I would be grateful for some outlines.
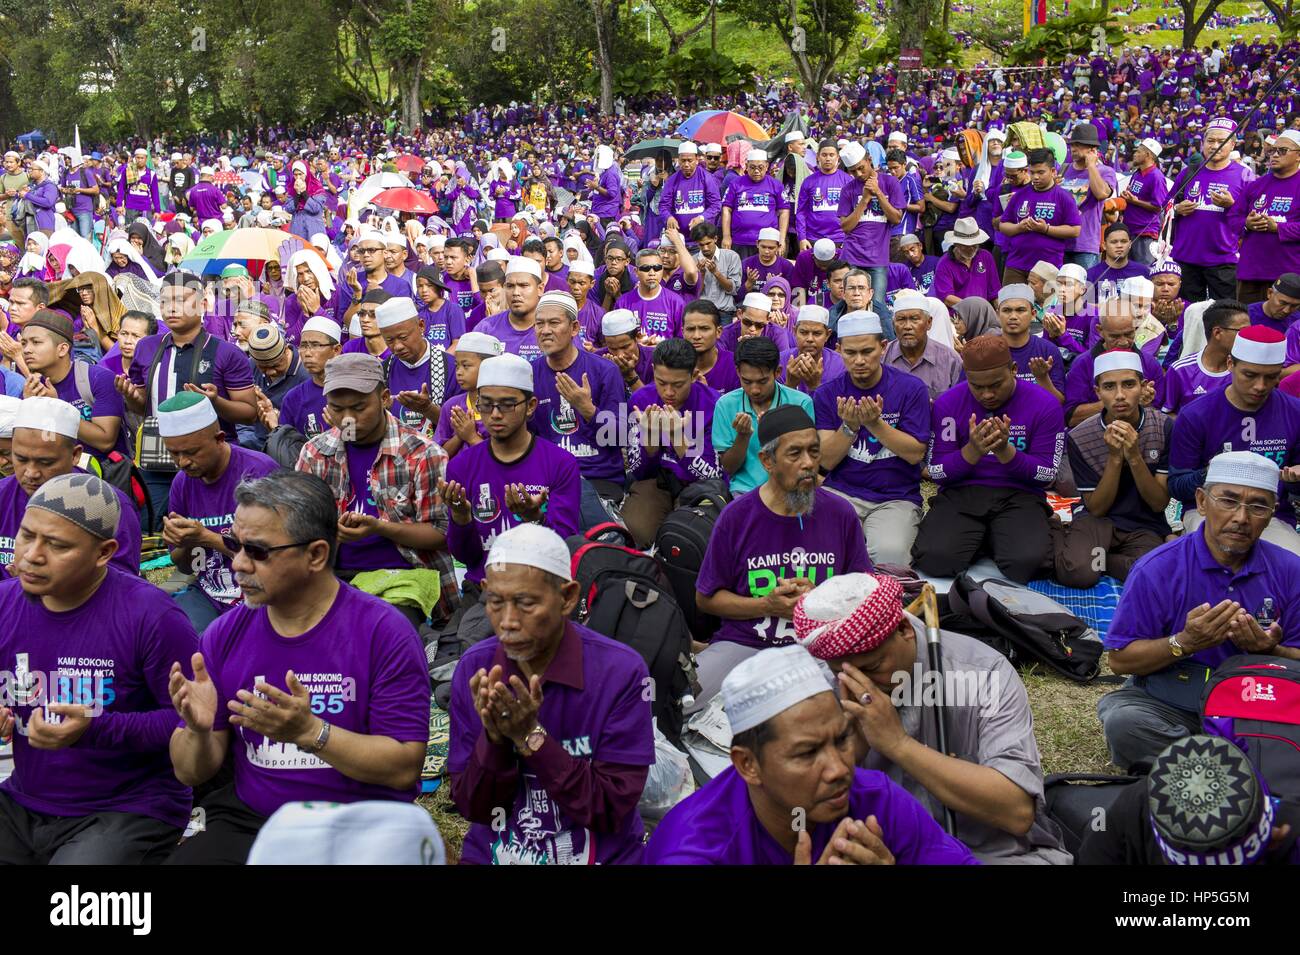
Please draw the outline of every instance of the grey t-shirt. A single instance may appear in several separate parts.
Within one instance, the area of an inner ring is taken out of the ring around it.
[[[701,297],[712,302],[722,311],[727,312],[735,311],[736,307],[735,291],[740,288],[742,277],[742,265],[740,255],[733,250],[717,248],[714,257],[720,271],[726,279],[732,283],[733,288],[731,292],[725,292],[715,276],[702,265],[698,266],[702,280]],[[702,254],[696,254],[697,263],[703,259]]]

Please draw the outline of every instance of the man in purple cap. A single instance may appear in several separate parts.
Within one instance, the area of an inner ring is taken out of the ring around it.
[[[1286,129],[1276,137],[1268,155],[1269,172],[1247,185],[1229,220],[1241,230],[1240,262],[1237,272],[1237,298],[1249,304],[1263,300],[1275,280],[1284,273],[1300,273],[1300,134],[1300,130]]]
[[[1231,211],[1244,193],[1248,171],[1229,157],[1235,147],[1236,123],[1231,119],[1217,118],[1208,123],[1199,148],[1206,161],[1199,167],[1188,167],[1179,174],[1170,193],[1176,202],[1173,247],[1173,258],[1182,268],[1182,294],[1188,302],[1198,302],[1205,298],[1230,299],[1235,297],[1240,230],[1232,228]]]

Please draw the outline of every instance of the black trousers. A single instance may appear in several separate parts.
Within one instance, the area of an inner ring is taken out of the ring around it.
[[[268,818],[252,810],[238,798],[233,782],[212,793],[201,805],[202,829],[181,843],[163,864],[169,865],[244,865],[257,835]]]
[[[1051,546],[1049,531],[1050,509],[1043,498],[1024,491],[978,485],[944,488],[933,498],[920,526],[912,549],[913,565],[931,577],[953,577],[966,570],[984,553],[988,553],[1003,575],[1014,582],[1025,583],[1050,566]]]
[[[140,865],[160,862],[175,845],[182,831],[175,826],[147,816],[120,812],[104,812],[83,816],[52,816],[30,811],[0,791],[0,864],[13,865],[75,864],[80,865]]]
[[[1203,266],[1183,263],[1179,263],[1182,273],[1182,283],[1179,295],[1190,305],[1207,299],[1232,299],[1237,295],[1236,278],[1236,264],[1227,264],[1216,266]]]

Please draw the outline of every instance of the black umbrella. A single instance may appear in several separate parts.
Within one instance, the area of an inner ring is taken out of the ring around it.
[[[624,153],[624,159],[634,159],[655,158],[661,155],[671,159],[677,155],[678,148],[683,141],[671,138],[655,138],[636,143]]]

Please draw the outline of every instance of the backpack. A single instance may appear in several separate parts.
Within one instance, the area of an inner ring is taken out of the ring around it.
[[[1274,796],[1300,796],[1300,662],[1270,655],[1240,654],[1225,660],[1211,675],[1202,693],[1200,709],[1205,732],[1230,740],[1245,753]]]
[[[572,619],[635,650],[644,658],[651,678],[652,712],[662,733],[676,746],[679,742],[684,723],[683,708],[698,689],[692,657],[691,634],[659,560],[626,546],[594,541],[589,536],[613,525],[601,525],[584,535],[573,535],[567,540],[571,555],[571,575],[580,585],[579,600]]]
[[[677,603],[681,608],[691,632],[700,642],[709,642],[721,624],[716,617],[701,613],[696,607],[696,583],[712,530],[722,510],[732,498],[723,481],[711,480],[694,482],[685,486],[678,496],[677,506],[662,523],[656,535],[655,552],[663,563]]]
[[[129,456],[114,450],[107,453],[102,461],[87,451],[85,455],[86,465],[101,478],[121,490],[148,519],[148,523],[142,523],[143,528],[151,528],[155,525],[152,501],[140,470]],[[93,414],[93,393],[89,379],[89,366],[85,361],[73,361],[74,380],[79,396]]]
[[[1105,818],[1105,814],[1128,786],[1143,779],[1135,775],[1073,774],[1049,774],[1044,781],[1044,798],[1048,816],[1058,824],[1062,832],[1064,848],[1073,856],[1077,856],[1083,841],[1092,828]]]
[[[966,572],[956,577],[947,596],[949,611],[940,622],[942,627],[974,636],[1001,652],[1014,665],[1037,662],[1076,682],[1088,683],[1098,676],[1103,645],[1095,630],[1054,600],[1020,584],[997,578],[976,581]]]

